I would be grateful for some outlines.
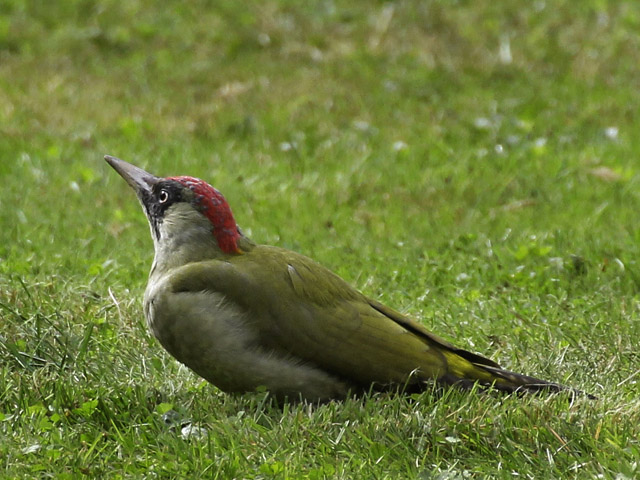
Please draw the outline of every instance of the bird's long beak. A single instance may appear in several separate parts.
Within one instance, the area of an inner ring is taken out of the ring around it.
[[[144,193],[150,193],[152,186],[157,183],[160,179],[142,169],[113,156],[106,155],[104,158],[116,171],[119,175],[123,177],[128,184],[134,189],[141,199]]]

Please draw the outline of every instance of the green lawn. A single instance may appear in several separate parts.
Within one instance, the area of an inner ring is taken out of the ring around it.
[[[376,478],[466,479],[471,478],[637,478],[640,474],[640,221],[640,3],[633,1],[430,1],[368,2],[204,1],[183,2],[69,0],[60,2],[9,0],[0,2],[0,478]],[[153,249],[147,223],[131,190],[101,157],[112,154],[159,174],[204,177],[226,195],[242,228],[256,241],[295,249],[328,266],[366,293],[420,320],[431,330],[460,346],[483,354],[513,370],[564,383],[597,395],[598,401],[560,396],[520,397],[432,390],[410,397],[381,394],[318,406],[295,404],[278,407],[263,393],[229,396],[198,378],[167,355],[146,329],[141,302]],[[207,434],[184,436],[180,428],[189,424]]]

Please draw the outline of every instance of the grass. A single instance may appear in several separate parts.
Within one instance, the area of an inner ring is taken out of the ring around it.
[[[175,7],[151,0],[42,2],[10,0],[0,6],[0,330],[0,476],[8,478],[590,478],[635,478],[640,472],[640,415],[637,340],[640,335],[639,121],[640,7],[634,1],[476,2],[221,2],[197,1]],[[430,391],[410,397],[378,394],[320,406],[274,405],[264,393],[228,396],[197,378],[167,355],[147,331],[140,304],[153,251],[145,219],[127,186],[101,159],[108,152],[162,175],[189,174],[207,179],[227,196],[239,222],[255,241],[291,248],[319,260],[368,294],[423,321],[431,329],[460,346],[483,353],[511,369],[566,383],[599,396],[598,402],[561,396],[524,398]],[[207,436],[181,435],[185,425],[206,429]]]

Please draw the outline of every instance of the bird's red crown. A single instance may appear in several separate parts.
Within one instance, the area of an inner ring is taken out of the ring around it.
[[[241,253],[237,243],[241,235],[239,231],[230,207],[223,195],[216,189],[204,181],[200,179],[188,176],[168,177],[189,189],[195,194],[195,201],[203,213],[209,220],[213,226],[213,233],[221,250],[226,253]]]

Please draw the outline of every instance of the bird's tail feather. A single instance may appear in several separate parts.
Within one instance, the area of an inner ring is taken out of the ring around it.
[[[460,365],[459,356],[456,362],[450,362],[450,366],[458,364],[458,368],[452,368],[450,372],[439,379],[441,383],[452,385],[467,389],[477,385],[509,393],[547,393],[568,392],[579,395],[584,395],[594,400],[595,396],[560,384],[513,372],[503,369],[491,361],[484,362],[485,358],[479,357],[484,361],[480,363],[472,362],[466,359],[465,365]]]

